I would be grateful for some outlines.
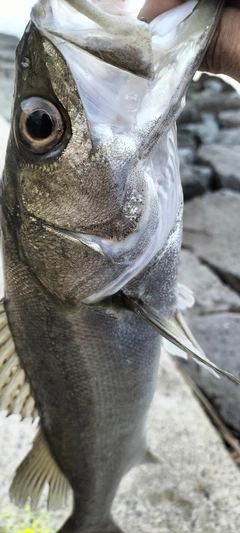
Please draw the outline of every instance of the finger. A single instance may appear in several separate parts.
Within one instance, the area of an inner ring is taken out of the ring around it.
[[[240,82],[240,43],[239,39],[240,17],[240,9],[230,8],[226,8],[223,13],[223,15],[208,49],[201,66],[201,70],[205,70],[212,73],[219,74],[226,74]]]
[[[141,10],[138,16],[138,18],[144,17],[146,19],[148,23],[161,14],[178,6],[184,3],[187,0],[146,0],[144,5]]]

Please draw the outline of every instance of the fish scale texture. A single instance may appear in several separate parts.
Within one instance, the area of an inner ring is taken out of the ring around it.
[[[109,308],[82,308],[69,312],[48,294],[23,264],[16,260],[13,245],[5,238],[8,294],[7,310],[13,335],[17,338],[16,347],[31,383],[45,434],[55,458],[74,489],[76,516],[71,531],[90,531],[108,515],[115,492],[122,476],[144,453],[146,448],[145,437],[145,419],[154,391],[160,351],[160,336],[129,311]],[[17,281],[21,276],[21,291]]]

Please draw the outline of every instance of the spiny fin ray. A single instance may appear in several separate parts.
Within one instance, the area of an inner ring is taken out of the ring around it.
[[[22,368],[16,352],[15,346],[8,323],[7,315],[5,311],[3,302],[1,300],[0,305],[0,410],[7,410],[7,414],[19,414],[22,418],[29,417],[33,419],[38,416],[37,410],[35,406],[35,401],[31,393],[30,386],[27,380],[25,372]]]
[[[200,351],[198,344],[197,346],[193,344],[193,336],[188,332],[190,331],[186,326],[185,322],[180,312],[175,314],[172,320],[168,320],[163,317],[153,308],[147,304],[131,298],[123,293],[121,295],[124,306],[145,320],[150,325],[159,332],[158,333],[192,357],[193,359],[210,368],[221,376],[225,377],[236,384],[240,385],[240,379],[226,371],[221,369],[204,356],[202,349]]]

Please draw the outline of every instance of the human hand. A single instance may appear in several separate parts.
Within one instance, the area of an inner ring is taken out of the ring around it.
[[[215,74],[225,74],[230,76],[239,82],[240,82],[240,41],[239,37],[240,33],[240,0],[227,0],[221,19],[201,65],[200,69]]]
[[[226,74],[240,82],[240,0],[227,0],[221,19],[200,67],[201,70],[216,74]],[[184,3],[187,0],[146,0],[144,5],[139,14],[139,18],[144,17],[149,22],[162,13]]]

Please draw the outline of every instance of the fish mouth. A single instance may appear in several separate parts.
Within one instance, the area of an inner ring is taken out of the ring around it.
[[[121,1],[121,8],[119,1],[113,3],[108,0],[60,0],[57,4],[52,0],[39,0],[32,12],[32,20],[41,30],[47,29],[49,34],[81,48],[107,62],[148,79],[152,79],[155,75],[153,54],[155,46],[154,36],[162,37],[170,33],[185,19],[190,15],[198,3],[198,0],[189,0],[160,16],[148,25],[145,20],[137,19],[138,14],[142,6],[142,0]]]
[[[146,150],[150,148],[157,129],[166,132],[181,111],[186,90],[200,62],[217,24],[225,0],[188,0],[179,6],[160,15],[149,24],[136,19],[142,5],[142,0],[130,0],[131,17],[124,14],[129,12],[123,10],[123,16],[112,15],[100,8],[108,5],[109,1],[67,0],[40,0],[33,8],[31,15],[32,21],[43,35],[49,39],[64,57],[75,81],[87,118],[93,144],[101,142],[108,129],[115,133],[129,132],[144,145],[143,136],[148,139]]]

